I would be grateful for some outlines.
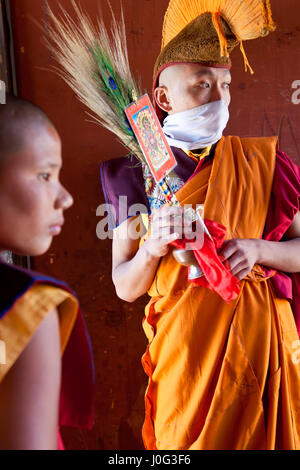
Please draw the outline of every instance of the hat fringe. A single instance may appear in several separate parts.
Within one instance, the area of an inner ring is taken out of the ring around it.
[[[229,55],[227,45],[227,40],[223,30],[222,23],[221,25],[220,19],[221,15],[218,13],[212,13],[212,20],[218,36],[220,44],[220,56],[223,57],[224,55],[229,58]],[[251,67],[244,48],[243,42],[244,41],[240,40],[240,49],[244,59],[245,69],[246,73],[248,68],[250,72],[249,73],[254,74],[252,67]]]
[[[225,20],[239,41],[253,39],[263,36],[274,30],[276,26],[272,18],[271,5],[270,0],[175,0],[170,1],[165,17],[163,29],[163,34],[162,49],[192,21],[204,13],[217,13]]]

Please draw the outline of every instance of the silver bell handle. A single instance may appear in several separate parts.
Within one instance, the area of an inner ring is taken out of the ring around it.
[[[197,279],[203,277],[203,273],[199,267],[199,266],[192,250],[175,249],[173,252],[173,255],[177,262],[182,265],[190,268],[189,273],[189,280],[192,280]]]

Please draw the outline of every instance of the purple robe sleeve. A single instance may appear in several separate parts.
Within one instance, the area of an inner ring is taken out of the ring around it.
[[[300,168],[292,162],[292,161],[285,153],[278,150],[276,157],[276,163],[272,190],[269,208],[263,238],[269,241],[281,241],[300,209]],[[300,333],[300,273],[292,274],[286,274],[279,271],[272,280],[275,291],[278,297],[290,300],[298,330]]]
[[[129,157],[124,157],[103,162],[100,167],[102,187],[106,203],[109,219],[109,228],[112,230],[120,225],[124,221],[138,213],[144,213],[148,214],[150,210],[149,202],[145,192],[143,173],[142,167],[136,157],[133,156]]]

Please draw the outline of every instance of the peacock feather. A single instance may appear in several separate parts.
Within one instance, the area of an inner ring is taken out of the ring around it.
[[[102,19],[98,19],[96,27],[91,21],[87,14],[72,0],[72,4],[75,12],[75,21],[61,5],[61,14],[58,18],[47,4],[47,8],[50,21],[47,25],[46,43],[58,64],[54,69],[74,91],[81,102],[89,108],[88,114],[94,121],[100,124],[115,134],[123,145],[144,163],[145,159],[128,121],[125,112],[125,108],[142,95],[140,88],[137,84],[130,70],[126,40],[126,35],[123,11],[119,23],[112,12],[111,34],[108,33]]]

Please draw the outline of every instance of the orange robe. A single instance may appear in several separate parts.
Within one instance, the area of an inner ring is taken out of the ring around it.
[[[241,283],[241,294],[228,305],[214,292],[201,287],[194,287],[188,282],[186,268],[178,264],[170,251],[161,261],[149,292],[151,299],[146,308],[144,329],[150,343],[143,358],[144,368],[150,379],[146,395],[146,416],[143,431],[144,442],[147,449],[170,450],[187,450],[300,449],[300,367],[295,359],[295,348],[299,338],[289,302],[275,297],[270,278],[265,278],[264,271],[258,264]],[[177,194],[180,204],[204,204],[204,217],[223,224],[227,229],[227,238],[262,238],[270,199],[275,165],[277,138],[243,139],[227,136],[218,144],[213,162],[185,184]]]

